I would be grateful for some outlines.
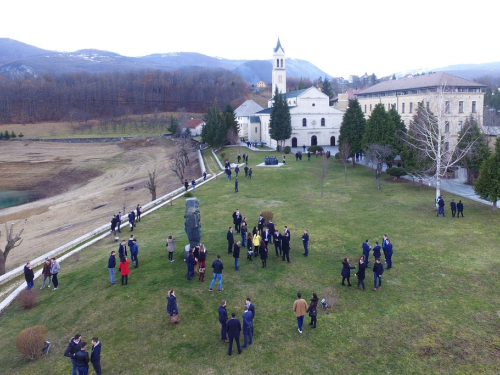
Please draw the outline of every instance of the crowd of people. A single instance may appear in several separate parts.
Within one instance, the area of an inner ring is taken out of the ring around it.
[[[76,375],[78,370],[78,375],[87,375],[89,370],[89,363],[91,363],[97,375],[101,375],[101,349],[102,345],[99,341],[98,337],[94,337],[91,339],[92,345],[90,359],[87,350],[87,342],[82,341],[81,334],[77,334],[71,338],[63,356],[70,358],[72,366],[72,375]]]

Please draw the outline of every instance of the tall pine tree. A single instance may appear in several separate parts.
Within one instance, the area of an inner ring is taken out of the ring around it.
[[[270,115],[269,132],[272,139],[276,140],[279,145],[283,146],[284,142],[291,137],[292,132],[290,111],[286,100],[283,95],[279,93],[278,89],[276,87],[274,95],[274,103]]]
[[[365,130],[366,122],[364,115],[357,99],[349,101],[349,106],[343,117],[342,123],[340,128],[339,143],[340,147],[346,141],[349,143],[352,154],[354,154],[362,151],[362,143],[363,135]]]
[[[388,146],[394,150],[397,143],[396,138],[395,126],[392,120],[392,118],[385,109],[384,105],[379,103],[375,107],[369,118],[366,122],[365,130],[362,141],[363,149],[366,149],[369,145],[374,144]]]
[[[395,150],[398,154],[403,150],[404,140],[405,136],[407,132],[407,129],[397,110],[395,106],[391,106],[391,109],[387,112],[389,116],[394,124],[395,128]]]
[[[468,182],[472,183],[484,160],[486,160],[490,155],[490,151],[487,145],[485,134],[481,131],[475,118],[471,114],[465,121],[458,136],[459,141],[457,147],[461,151],[465,147],[472,142],[474,143],[467,154],[462,160],[463,165],[467,168],[468,176]]]
[[[497,202],[500,198],[500,139],[497,139],[495,146],[495,153],[488,157],[482,164],[478,178],[475,182],[474,187],[475,192],[482,198],[492,203],[493,209],[497,209]]]
[[[226,124],[223,115],[220,113],[217,101],[214,101],[203,118],[205,125],[202,130],[201,137],[203,142],[208,144],[213,147],[220,147],[226,144],[226,139],[227,133]]]

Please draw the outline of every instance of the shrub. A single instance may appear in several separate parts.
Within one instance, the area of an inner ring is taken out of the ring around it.
[[[407,175],[407,173],[405,169],[404,168],[396,167],[391,167],[386,170],[386,173],[394,177],[399,178],[399,177]]]
[[[264,217],[266,225],[268,222],[273,219],[274,215],[271,211],[262,211],[261,214]]]
[[[284,153],[286,154],[290,154],[291,151],[291,147],[289,146],[285,146],[284,149]]]
[[[42,350],[44,347],[48,330],[44,325],[38,325],[27,328],[19,333],[15,339],[15,345],[18,351],[26,358],[31,360],[35,360],[42,356],[43,354]]]
[[[323,151],[323,147],[319,146],[315,145],[317,146],[312,146],[308,147],[308,149],[307,150],[311,152],[322,151]]]
[[[328,305],[327,309],[333,308],[334,306],[338,301],[338,295],[337,291],[333,288],[332,287],[328,287],[323,290],[323,294],[318,296],[320,301],[323,299],[325,299]],[[322,303],[318,303],[318,308],[320,308],[321,304]]]
[[[16,298],[16,300],[20,306],[27,310],[31,309],[32,308],[36,305],[37,296],[34,290],[28,290],[24,289]]]
[[[225,152],[221,152],[220,154],[221,158],[223,158],[227,155],[226,154]]]
[[[23,133],[19,133],[18,137],[22,138],[23,137],[24,137]]]
[[[337,160],[341,160],[341,156],[339,152],[337,152],[334,156],[335,159]]]

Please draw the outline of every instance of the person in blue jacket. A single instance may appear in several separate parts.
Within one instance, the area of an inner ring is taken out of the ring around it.
[[[381,247],[377,241],[376,240],[375,245],[373,248],[373,255],[375,259],[380,259],[381,257]]]
[[[362,286],[361,290],[364,291],[365,289],[364,278],[365,280],[365,273],[367,265],[365,262],[365,260],[364,256],[361,256],[358,263],[358,271],[355,276],[357,276],[358,280],[357,288],[358,287],[359,289],[360,285]]]
[[[374,279],[374,290],[381,289],[382,281],[382,276],[384,269],[383,264],[380,263],[380,259],[378,258],[377,258],[373,267]],[[377,280],[378,282],[378,289],[377,286]]]
[[[167,314],[169,314],[169,316],[177,315],[179,313],[175,294],[175,292],[173,289],[169,291],[167,296],[166,298],[168,302],[167,303]]]
[[[389,269],[392,268],[392,262],[393,248],[392,244],[388,238],[386,241],[386,258],[387,268],[385,269]]]
[[[365,263],[368,264],[369,262],[368,257],[369,259],[369,255],[371,248],[369,245],[369,240],[367,239],[362,245],[362,251],[365,259]]]

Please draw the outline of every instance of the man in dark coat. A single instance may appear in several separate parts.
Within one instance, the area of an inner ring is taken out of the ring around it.
[[[281,244],[282,236],[277,229],[275,229],[273,237],[274,244],[275,248],[276,256],[277,257],[282,255],[282,248]],[[279,248],[279,252],[278,254],[278,250]]]
[[[289,259],[290,243],[289,233],[287,231],[282,238],[282,249],[283,251],[282,260],[285,261],[285,256],[288,263],[291,263],[290,259]]]
[[[233,251],[233,255],[235,262],[235,270],[239,271],[239,262],[240,250],[240,246],[241,242],[239,241],[238,241],[234,244]]]
[[[305,230],[303,235],[302,238],[303,242],[304,250],[305,251],[303,255],[306,257],[308,256],[308,247],[309,237],[308,232],[309,231]]]
[[[75,355],[76,367],[78,371],[79,375],[87,375],[88,373],[89,365],[88,365],[90,361],[89,358],[88,352],[86,350],[87,346],[87,342],[82,342],[81,347],[81,348]]]
[[[244,170],[245,174],[245,177],[248,177],[248,170],[249,170],[248,166],[245,166]]]
[[[457,210],[457,206],[453,198],[452,201],[450,203],[450,210],[451,208],[452,217],[456,217],[455,216]]]
[[[254,304],[251,303],[251,299],[248,297],[247,296],[246,302],[246,306],[248,306],[248,310],[252,313],[252,335],[253,337],[254,325],[253,320],[255,317],[255,308]]]
[[[458,214],[457,212],[457,219],[461,213],[463,218],[463,204],[460,199],[457,205]]]
[[[138,259],[139,247],[135,238],[134,238],[132,242],[131,255],[135,261],[135,267],[133,268],[138,268]]]
[[[222,299],[221,305],[220,305],[218,310],[219,316],[219,321],[221,325],[221,340],[226,341],[224,342],[229,342],[227,338],[227,329],[226,331],[227,326],[226,326],[228,318],[226,307],[226,301]]]
[[[240,170],[238,164],[235,168],[235,176],[237,179]],[[239,164],[239,161],[238,162]]]
[[[118,252],[120,260],[121,262],[124,258],[124,257],[128,255],[127,252],[126,247],[126,243],[124,239],[120,244],[119,246],[119,250]]]
[[[442,196],[439,196],[438,199],[438,208],[437,215],[435,216],[439,216],[439,214],[442,214],[444,218],[445,217],[445,213],[444,210],[445,204],[444,200]]]
[[[233,219],[233,223],[235,226],[235,230],[239,233],[240,233],[242,220],[242,216],[238,208],[232,215]]]
[[[27,290],[31,290],[34,285],[34,274],[33,269],[29,261],[24,267],[24,274],[27,285]]]
[[[369,263],[368,259],[369,255],[371,249],[369,245],[369,240],[367,239],[362,245],[362,251],[365,258],[365,263],[367,264]]]
[[[130,228],[130,232],[131,230],[132,232],[135,225],[135,215],[133,211],[130,211],[128,215],[128,219]]]
[[[241,325],[240,321],[236,317],[236,315],[233,311],[232,316],[232,317],[227,323],[227,330],[229,342],[228,355],[232,355],[232,350],[233,340],[235,340],[237,345],[238,353],[240,355],[242,351],[240,345],[240,341]]]
[[[226,238],[227,238],[228,244],[228,253],[230,254],[232,253],[232,249],[234,244],[234,240],[233,229],[232,227],[229,227]]]
[[[247,345],[252,345],[253,331],[253,314],[248,309],[248,305],[244,305],[244,312],[242,316],[243,324],[244,345],[241,347],[246,349]]]
[[[263,229],[265,221],[264,217],[261,215],[260,214],[258,221],[258,229],[261,233],[262,234]]]
[[[111,254],[108,260],[108,268],[110,275],[110,280],[111,284],[116,284],[115,280],[114,279],[116,262],[115,255],[116,254],[115,251],[111,251]]]
[[[64,356],[68,357],[71,359],[72,367],[72,375],[76,375],[77,371],[76,366],[76,361],[75,357],[76,353],[80,351],[81,347],[81,336],[80,334],[76,334],[73,338],[71,338],[69,343],[64,353]]]
[[[268,245],[271,240],[272,235],[268,228],[267,227],[262,236],[262,238],[265,244],[265,247],[267,250],[268,246]]]
[[[388,238],[386,241],[386,258],[387,268],[385,269],[389,269],[392,268],[392,261],[393,249],[392,244]]]
[[[275,226],[271,219],[270,219],[267,225],[267,229],[268,228],[271,235],[271,238],[270,242],[272,243],[273,239],[273,236],[275,232]]]
[[[101,367],[100,363],[101,357],[100,355],[101,351],[101,344],[96,336],[92,338],[92,343],[93,347],[92,348],[90,360],[92,364],[97,375],[101,375]]]
[[[235,193],[238,193],[239,189],[238,191],[238,180],[239,179],[235,178]]]

